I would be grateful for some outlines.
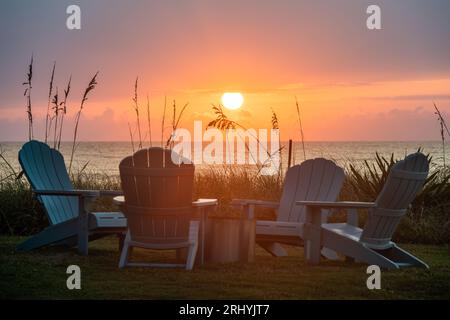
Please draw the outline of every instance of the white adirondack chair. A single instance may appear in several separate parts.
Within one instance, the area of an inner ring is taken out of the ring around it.
[[[296,165],[288,169],[286,174],[284,187],[280,202],[243,199],[234,199],[231,204],[235,206],[240,206],[249,217],[253,217],[255,207],[262,207],[275,209],[277,213],[277,221],[261,220],[256,220],[256,241],[260,245],[274,256],[284,256],[288,254],[279,243],[302,246],[303,244],[303,227],[305,219],[306,209],[304,206],[296,206],[296,201],[304,200],[327,201],[336,201],[345,178],[344,170],[331,161],[321,158],[318,158],[305,161],[300,165]],[[330,259],[337,258],[337,254],[325,249],[321,252]],[[325,223],[328,214],[328,210],[323,210],[321,216]]]
[[[408,156],[403,160],[396,163],[391,169],[386,182],[383,188],[375,202],[332,202],[310,201],[297,201],[298,205],[307,207],[307,223],[305,224],[306,254],[307,261],[312,264],[318,264],[320,260],[320,247],[327,247],[350,258],[373,265],[389,269],[396,269],[409,266],[416,266],[428,268],[427,264],[397,246],[391,239],[401,219],[406,213],[408,207],[422,187],[428,175],[429,165],[427,158],[421,153],[416,153]],[[368,220],[363,229],[358,228],[356,217],[350,217],[350,222],[344,223],[322,223],[320,216],[321,210],[334,208],[347,209],[369,209]]]
[[[128,220],[128,228],[120,258],[119,267],[123,268],[127,266],[144,267],[181,267],[189,270],[193,268],[199,244],[199,228],[202,228],[201,234],[202,238],[200,250],[200,256],[203,263],[204,255],[204,217],[207,209],[213,209],[217,204],[217,199],[200,199],[193,202],[192,195],[194,176],[194,165],[173,160],[180,156],[167,149],[154,147],[152,148],[139,150],[134,155],[124,158],[119,165],[121,181],[124,197],[116,197],[115,201],[119,204]],[[181,257],[183,251],[187,250],[186,262],[173,264],[137,262],[130,261],[133,247],[160,250],[176,250]],[[195,216],[195,211],[199,213],[203,226]]]

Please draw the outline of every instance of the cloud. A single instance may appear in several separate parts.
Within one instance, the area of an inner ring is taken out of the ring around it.
[[[423,100],[427,101],[446,100],[450,100],[450,94],[425,94],[421,95],[411,95],[389,96],[385,96],[369,97],[364,99],[375,100],[406,100],[404,101],[413,100]]]
[[[129,137],[126,120],[118,116],[111,108],[106,108],[104,112],[97,116],[89,118],[82,114],[79,124],[78,135],[78,140],[87,141],[105,141],[128,140]],[[25,115],[22,119],[0,119],[0,141],[24,141],[28,139],[28,125]],[[63,137],[63,141],[69,141],[73,139],[73,133],[75,121],[74,117],[68,117],[64,120]],[[45,119],[35,119],[34,126],[34,138],[44,141]]]
[[[363,113],[351,116],[344,115],[331,119],[323,120],[315,125],[307,131],[308,137],[314,137],[314,140],[335,140],[352,141],[357,140],[362,141],[366,140],[379,141],[405,141],[410,140],[415,141],[440,140],[439,125],[436,116],[433,111],[419,107],[413,109],[401,109],[395,108],[386,112],[374,113]],[[450,119],[450,113],[442,111],[444,119]]]

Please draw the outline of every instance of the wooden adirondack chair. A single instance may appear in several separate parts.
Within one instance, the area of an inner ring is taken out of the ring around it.
[[[51,244],[78,245],[78,251],[83,254],[88,254],[88,241],[113,233],[120,235],[126,230],[126,220],[123,214],[119,212],[89,212],[89,204],[99,196],[115,196],[122,193],[115,191],[83,190],[74,190],[65,166],[64,159],[60,152],[41,142],[33,140],[24,144],[19,152],[19,162],[31,186],[34,193],[43,206],[51,225],[42,231],[18,245],[16,250],[27,251]]]
[[[256,220],[256,241],[260,245],[274,256],[285,256],[286,253],[280,243],[303,246],[303,227],[305,219],[306,209],[304,206],[296,206],[294,202],[302,200],[336,201],[345,178],[344,170],[331,161],[321,158],[317,158],[305,161],[301,164],[289,168],[286,174],[284,186],[280,202],[242,199],[233,199],[232,205],[237,206],[241,206],[246,213],[251,217],[253,216],[255,207],[263,207],[276,209],[277,215],[277,221]],[[321,253],[331,258],[337,257],[333,252],[326,249]],[[327,220],[328,210],[323,210],[322,215],[323,222]]]
[[[397,246],[391,239],[401,219],[406,213],[408,207],[422,187],[428,175],[429,165],[427,158],[421,153],[416,153],[408,156],[403,160],[396,163],[391,169],[386,182],[376,201],[372,203],[356,202],[340,202],[298,201],[297,204],[308,208],[307,213],[307,223],[305,227],[305,237],[308,242],[306,253],[307,261],[312,264],[320,263],[320,250],[322,246],[330,248],[352,259],[385,268],[394,269],[409,266],[416,266],[428,268],[427,264]],[[350,222],[344,223],[330,223],[322,224],[319,214],[322,209],[332,209],[330,208],[349,209],[369,209],[368,220],[363,229],[357,227],[357,217],[350,217]]]
[[[170,150],[155,147],[138,151],[132,156],[127,157],[122,160],[119,166],[122,186],[124,192],[123,211],[128,220],[128,228],[119,263],[120,269],[126,266],[153,267],[184,267],[188,270],[192,269],[194,264],[198,246],[199,221],[194,220],[194,211],[198,210],[202,216],[206,209],[216,207],[217,199],[208,199],[192,202],[192,197],[194,173],[194,164],[182,163],[182,158]],[[162,250],[174,249],[178,251],[188,248],[186,264],[168,264],[129,262],[130,250],[134,247]]]

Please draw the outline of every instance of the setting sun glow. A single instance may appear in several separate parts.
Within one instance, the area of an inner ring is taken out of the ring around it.
[[[237,92],[228,92],[223,94],[221,100],[224,107],[231,110],[235,110],[240,108],[242,106],[244,99],[241,93]]]

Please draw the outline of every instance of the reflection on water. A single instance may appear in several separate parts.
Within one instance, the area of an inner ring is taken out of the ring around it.
[[[425,153],[430,153],[433,157],[433,163],[441,165],[443,162],[442,142],[421,142],[307,142],[305,146],[306,154],[307,158],[323,157],[331,159],[338,163],[339,165],[344,166],[349,162],[356,163],[360,163],[365,160],[373,161],[376,151],[384,156],[390,156],[393,152],[397,158],[401,158],[408,153],[414,152],[421,147]],[[119,162],[125,157],[132,153],[131,143],[127,142],[80,142],[77,148],[74,161],[74,170],[80,169],[88,162],[87,170],[115,175],[117,175]],[[17,159],[17,155],[22,143],[12,142],[0,142],[3,155],[17,171],[19,168],[19,164]],[[293,143],[293,157],[296,164],[303,161],[303,153],[301,143]],[[65,158],[67,165],[70,159],[71,147],[71,142],[64,142],[61,146],[61,151]],[[287,142],[282,142],[282,164],[284,169],[287,166],[288,152]],[[446,142],[446,159],[450,160],[450,143]],[[198,165],[195,167],[199,170],[204,169],[207,165]]]

